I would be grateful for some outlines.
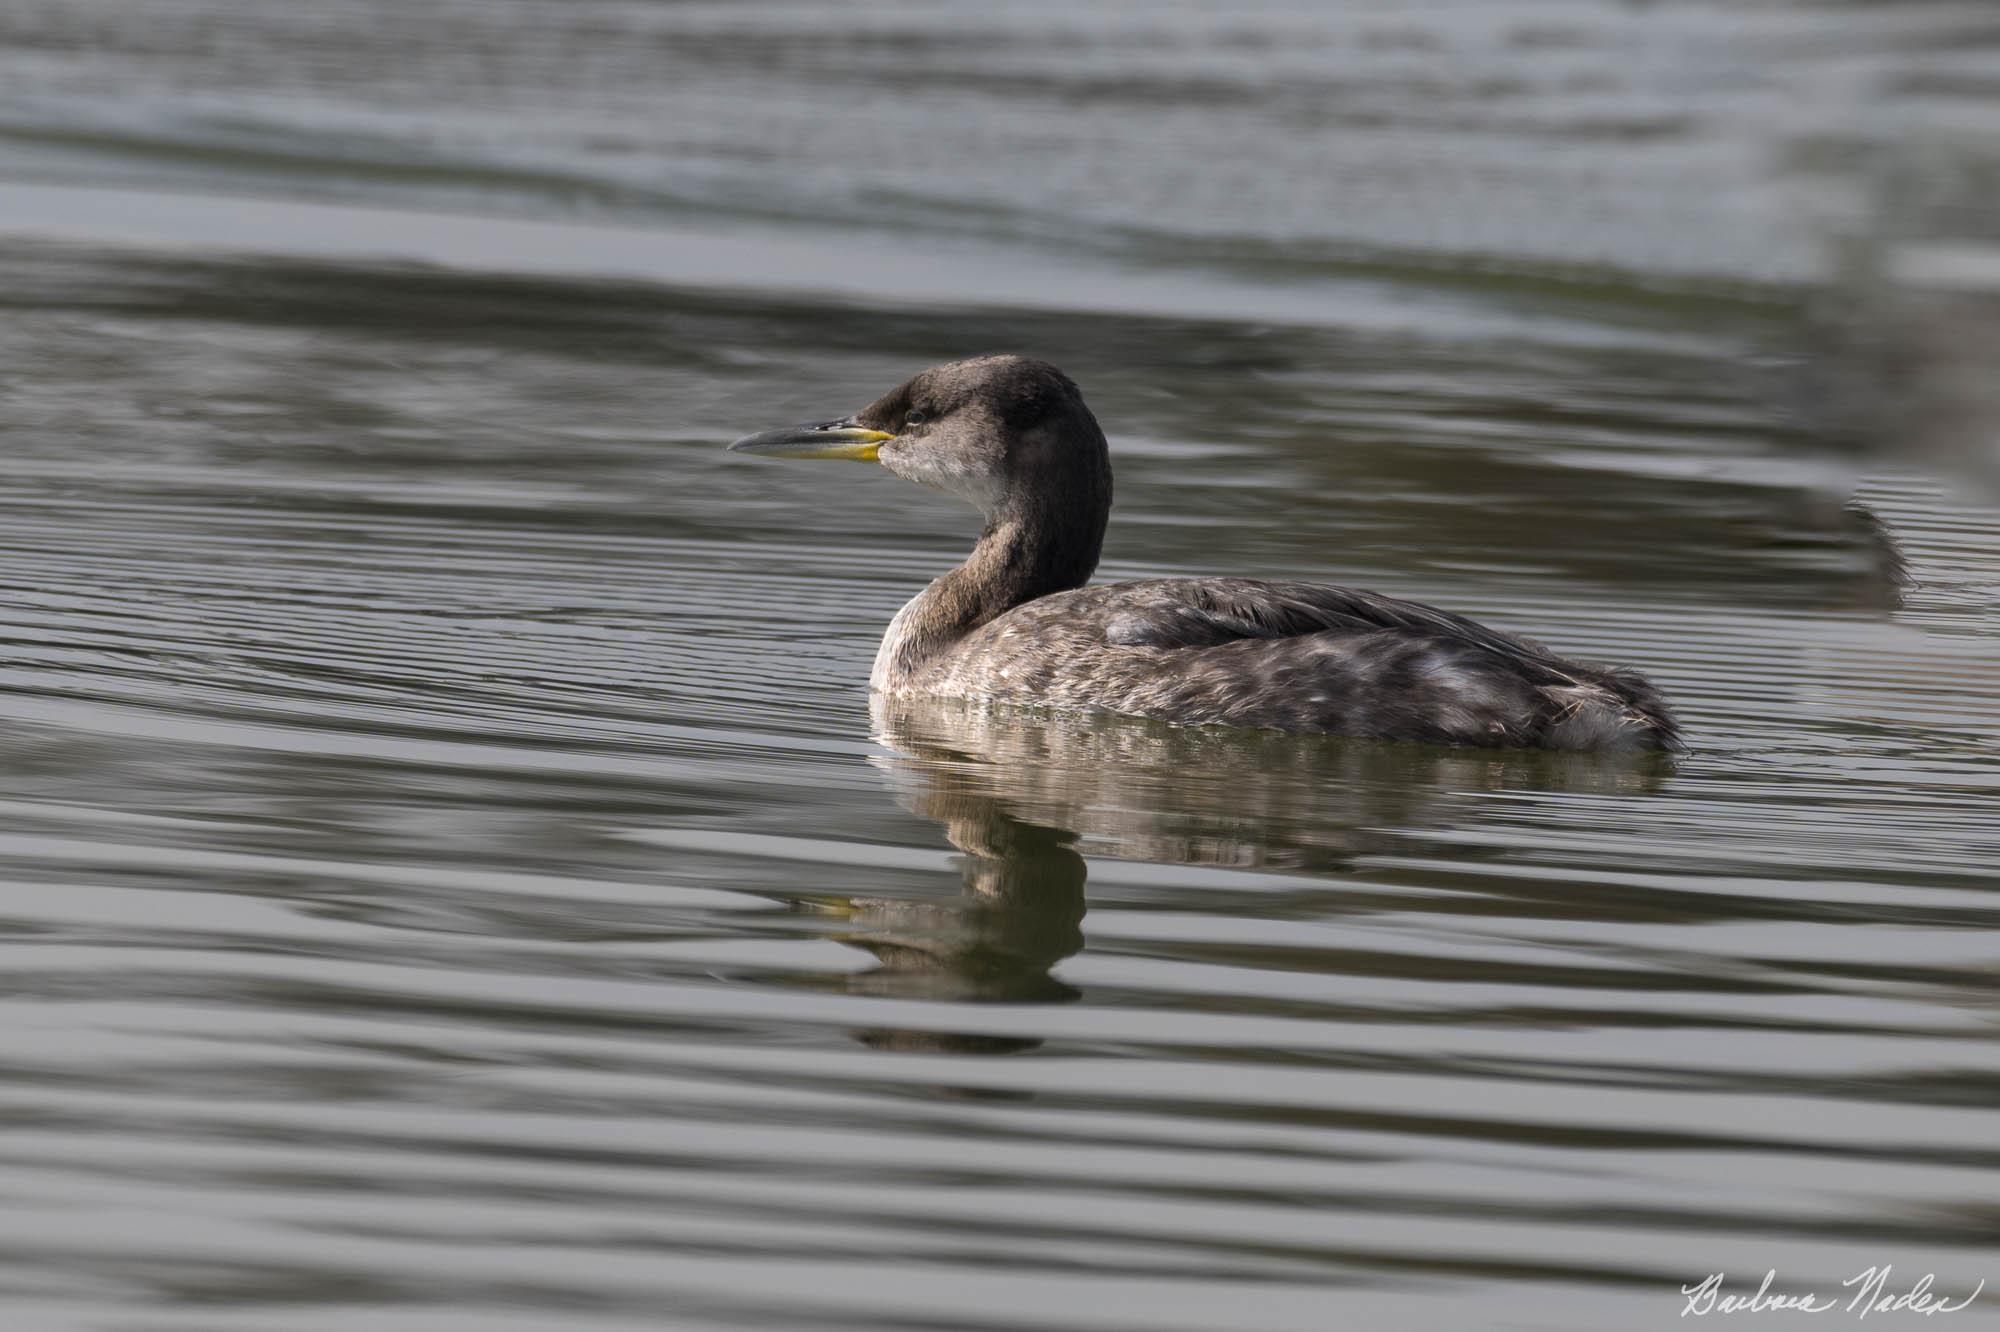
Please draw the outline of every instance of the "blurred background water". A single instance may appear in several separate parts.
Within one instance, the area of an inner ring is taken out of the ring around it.
[[[1314,4],[703,4],[610,0],[0,0],[0,979],[0,1288],[8,1327],[120,1329],[1648,1327],[1677,1319],[1680,1286],[1711,1272],[1826,1291],[1872,1263],[1961,1292],[2000,1277],[2000,949],[2000,553],[1991,354],[2000,276],[2000,13],[1987,4],[1516,0]],[[893,609],[967,547],[972,515],[861,466],[755,466],[719,450],[747,430],[850,410],[927,363],[998,348],[1046,356],[1077,376],[1112,438],[1119,485],[1106,573],[1249,573],[1352,582],[1440,603],[1651,674],[1678,701],[1696,752],[1675,764],[1436,750],[942,709],[870,709],[866,665]]]

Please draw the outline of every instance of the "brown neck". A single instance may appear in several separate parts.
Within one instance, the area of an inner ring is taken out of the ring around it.
[[[989,520],[969,558],[933,582],[896,616],[883,640],[870,684],[878,690],[893,691],[972,632],[1014,607],[1055,592],[1080,587],[1089,580],[1098,560],[1109,505],[1107,496],[1099,503],[1093,497],[1089,511],[1062,511],[1057,505],[1005,502]]]

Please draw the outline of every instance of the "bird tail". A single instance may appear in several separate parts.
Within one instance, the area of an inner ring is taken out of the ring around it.
[[[1678,727],[1666,702],[1648,680],[1634,672],[1614,669],[1603,671],[1598,678],[1569,684],[1543,686],[1543,691],[1555,706],[1555,715],[1547,730],[1547,747],[1568,750],[1624,749],[1680,750],[1685,748]]]

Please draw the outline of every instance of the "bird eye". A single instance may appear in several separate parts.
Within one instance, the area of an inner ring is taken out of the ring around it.
[[[903,424],[907,427],[922,424],[927,418],[927,414],[921,410],[913,409],[906,413]]]

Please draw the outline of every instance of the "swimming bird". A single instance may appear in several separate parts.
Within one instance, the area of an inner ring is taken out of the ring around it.
[[[900,477],[956,495],[980,510],[985,524],[970,557],[917,594],[891,621],[875,658],[870,687],[891,697],[940,697],[1130,714],[1184,724],[1211,724],[1467,745],[1582,749],[1679,747],[1674,721],[1656,689],[1635,673],[1569,661],[1534,642],[1425,605],[1358,590],[1300,582],[1173,577],[1091,586],[1113,497],[1107,440],[1074,381],[1050,364],[1021,356],[996,354],[927,368],[850,417],[753,434],[729,447],[751,455],[875,461]]]

